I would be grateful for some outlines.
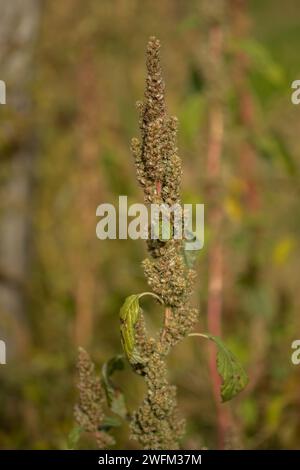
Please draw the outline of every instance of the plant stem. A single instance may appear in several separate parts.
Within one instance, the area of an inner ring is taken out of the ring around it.
[[[218,185],[221,179],[221,159],[223,148],[224,117],[222,97],[211,97],[209,109],[208,124],[207,174],[210,185],[209,192],[212,205],[208,218],[208,222],[213,235],[208,255],[208,291],[207,320],[208,330],[215,336],[222,336],[222,305],[223,283],[223,249],[220,235],[222,228],[223,216],[223,212],[218,199]],[[218,445],[220,449],[224,449],[226,431],[228,426],[228,418],[226,410],[222,407],[219,397],[221,384],[221,380],[217,370],[216,361],[216,346],[212,343],[209,344],[209,367],[212,383],[214,399],[217,411]],[[223,30],[221,22],[213,22],[210,27],[208,41],[209,54],[211,62],[211,80],[215,83],[220,72],[223,53]]]
[[[169,323],[172,316],[172,311],[170,307],[166,307],[164,313],[164,326],[162,330],[161,336],[161,340],[164,340],[165,338]]]
[[[194,337],[193,336],[197,337],[201,337],[207,339],[209,339],[208,335],[200,333],[191,333],[186,336],[190,337]]]
[[[261,203],[258,186],[255,180],[255,162],[257,158],[257,151],[253,143],[253,139],[249,139],[249,133],[255,132],[255,109],[252,94],[247,79],[250,69],[249,59],[244,51],[238,50],[235,55],[233,77],[239,104],[239,121],[241,126],[248,134],[241,144],[238,157],[241,167],[242,178],[246,183],[246,194],[245,203],[247,210],[251,215],[255,215],[259,209]],[[261,317],[260,312],[255,312],[251,326],[250,336],[256,343],[256,348],[254,348],[250,367],[250,374],[251,380],[247,390],[248,395],[254,390],[264,374],[268,344],[267,337],[267,331],[268,325],[265,318]],[[232,31],[235,41],[240,42],[245,41],[249,35],[248,6],[246,0],[231,0]],[[259,281],[259,273],[257,269],[253,279],[253,284],[252,288],[257,288]],[[253,237],[256,244],[258,237],[258,225],[253,226]],[[256,262],[252,255],[252,251],[248,262],[249,266],[253,266]]]

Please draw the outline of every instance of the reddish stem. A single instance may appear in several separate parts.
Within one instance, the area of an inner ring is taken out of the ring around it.
[[[157,195],[160,196],[161,194],[162,184],[161,186],[161,181],[156,181],[156,183],[155,183]]]

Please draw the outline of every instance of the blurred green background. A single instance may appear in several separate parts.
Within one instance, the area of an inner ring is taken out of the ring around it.
[[[29,0],[1,0],[0,77],[7,85],[7,104],[0,106],[0,336],[7,343],[7,364],[0,367],[0,449],[63,449],[73,424],[73,408],[77,394],[75,385],[77,345],[84,345],[99,366],[110,357],[121,352],[118,311],[124,299],[129,294],[148,290],[140,263],[147,253],[143,241],[122,240],[102,241],[96,239],[96,207],[103,202],[117,203],[119,195],[128,195],[129,202],[142,202],[142,193],[135,180],[135,170],[130,152],[130,139],[138,134],[138,118],[134,103],[143,96],[145,73],[145,48],[149,36],[155,35],[162,41],[162,59],[169,112],[179,118],[179,152],[183,161],[184,176],[182,190],[183,202],[204,202],[206,209],[206,243],[197,260],[198,275],[194,302],[199,308],[199,328],[206,332],[209,270],[208,254],[213,235],[209,222],[210,199],[206,175],[209,113],[215,94],[223,105],[224,131],[218,205],[223,214],[222,241],[224,256],[224,276],[222,318],[224,340],[242,361],[250,376],[249,387],[231,403],[225,405],[234,422],[227,446],[254,449],[300,449],[300,368],[291,363],[291,342],[300,338],[299,161],[299,108],[291,103],[291,82],[300,78],[300,6],[297,0],[253,0],[249,2],[192,0],[67,0],[60,2]],[[169,360],[171,380],[178,385],[180,407],[187,420],[187,433],[182,446],[187,449],[215,448],[217,444],[217,419],[207,362],[207,348],[200,342],[190,337],[174,349]],[[209,77],[208,37],[213,15],[219,15],[223,3],[225,11],[220,17],[224,38],[221,75]],[[143,398],[143,381],[129,370],[115,376],[126,394],[130,408],[136,406]],[[116,431],[119,448],[134,448],[126,429]],[[243,98],[251,109],[251,118],[241,116]],[[241,57],[246,57],[246,66],[241,76],[236,75]],[[95,444],[86,437],[80,446],[92,448]],[[159,322],[159,313],[151,312],[153,327]]]

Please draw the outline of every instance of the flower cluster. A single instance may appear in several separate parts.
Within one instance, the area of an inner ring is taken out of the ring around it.
[[[79,376],[78,386],[79,392],[79,403],[76,405],[74,410],[75,418],[78,424],[84,431],[93,435],[96,440],[97,444],[100,449],[106,448],[114,444],[114,439],[107,433],[100,429],[105,418],[104,409],[106,401],[105,393],[103,389],[99,378],[96,376],[94,364],[88,354],[83,348],[79,348],[79,354],[77,364]]]
[[[177,449],[179,440],[183,436],[185,424],[184,420],[179,415],[176,400],[176,387],[169,384],[167,378],[167,371],[165,363],[158,352],[154,352],[150,357],[144,372],[148,391],[146,396],[142,404],[134,414],[131,422],[132,438],[137,439],[144,448],[160,450],[167,449]]]
[[[135,159],[138,180],[144,190],[145,202],[152,203],[164,202],[168,204],[173,204],[179,202],[179,192],[181,177],[181,161],[177,154],[176,142],[177,126],[177,118],[167,116],[164,95],[164,91],[165,85],[163,80],[159,57],[160,42],[155,38],[150,38],[147,50],[147,67],[148,73],[146,83],[145,99],[144,103],[138,102],[137,104],[140,114],[140,121],[141,141],[135,138],[132,141],[132,152]]]

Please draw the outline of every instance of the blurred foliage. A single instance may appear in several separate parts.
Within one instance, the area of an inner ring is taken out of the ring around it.
[[[75,444],[78,430],[66,440],[73,427],[73,405],[76,393],[74,384],[77,341],[75,333],[85,321],[91,322],[90,333],[85,339],[87,347],[96,363],[101,365],[121,351],[118,310],[129,293],[147,291],[141,265],[145,250],[143,242],[127,240],[99,241],[95,235],[97,205],[103,202],[118,203],[118,195],[127,194],[130,202],[142,202],[129,150],[130,138],[137,133],[137,116],[134,104],[142,95],[144,82],[144,49],[148,36],[155,35],[161,39],[169,110],[179,118],[179,148],[184,167],[183,202],[207,202],[205,171],[206,154],[207,106],[201,56],[205,37],[199,0],[142,0],[96,0],[53,2],[46,0],[43,5],[34,56],[34,71],[29,92],[34,103],[28,118],[33,127],[36,152],[33,171],[31,210],[32,217],[31,264],[26,282],[27,308],[25,314],[31,334],[27,350],[9,357],[9,364],[0,370],[0,448],[62,449]],[[290,83],[299,77],[299,5],[297,0],[286,0],[283,14],[280,0],[251,0],[249,4],[250,37],[239,43],[229,37],[226,45],[227,67],[225,103],[226,115],[225,148],[223,158],[223,179],[220,184],[225,217],[223,236],[225,251],[224,301],[223,326],[226,343],[245,365],[250,377],[249,386],[233,403],[234,431],[245,448],[300,448],[300,369],[290,363],[291,342],[300,336],[299,309],[300,220],[299,215],[299,109],[290,103]],[[171,379],[178,385],[180,406],[187,419],[188,431],[183,446],[188,449],[216,446],[216,422],[206,352],[197,342],[190,339],[176,348],[170,359]],[[11,159],[17,148],[22,147],[29,123],[20,119],[7,107],[1,108],[3,128],[0,132],[0,182],[9,180]],[[250,58],[247,85],[253,101],[255,121],[251,129],[245,129],[237,118],[239,99],[236,92],[231,66],[236,51],[242,51]],[[240,144],[248,140],[255,150],[254,180],[260,203],[255,211],[250,211],[247,202],[247,182],[241,168]],[[197,259],[198,281],[195,303],[200,306],[201,331],[206,331],[207,278],[207,247],[210,241],[210,228],[206,227],[205,246]],[[128,409],[138,404],[143,394],[143,381],[127,368],[121,374],[116,373],[118,386],[125,392]],[[119,448],[131,448],[126,429],[117,428],[115,432]],[[149,302],[150,320],[155,328],[161,319]],[[87,448],[93,445],[87,438],[80,445]],[[7,197],[1,188],[1,208]]]

